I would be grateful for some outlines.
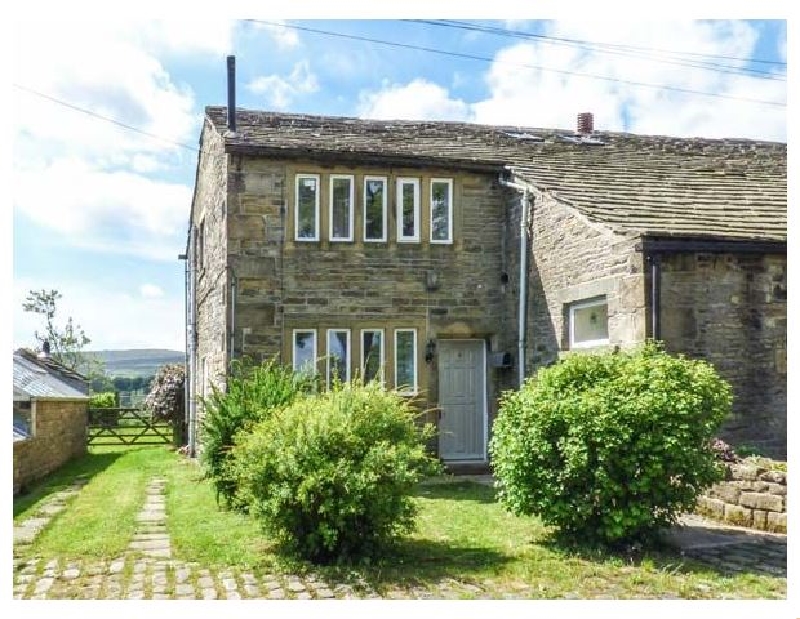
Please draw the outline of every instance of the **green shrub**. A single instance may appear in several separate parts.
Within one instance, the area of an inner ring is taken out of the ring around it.
[[[89,401],[89,409],[113,408],[117,408],[116,395],[114,392],[101,392],[92,394]]]
[[[520,391],[504,393],[490,446],[499,499],[515,514],[538,514],[547,524],[558,525],[560,535],[576,542],[610,544],[649,540],[658,529],[673,522],[679,513],[691,510],[700,491],[722,477],[722,464],[715,462],[711,440],[732,406],[731,388],[708,363],[668,355],[651,342],[634,352],[598,354],[576,354],[538,373],[536,379],[528,379]]]
[[[425,442],[433,436],[432,425],[420,426],[415,421],[416,413],[403,398],[374,384],[347,383],[323,394],[301,398],[252,428],[252,432],[239,434],[233,453],[241,500],[250,503],[250,512],[260,519],[265,529],[289,550],[313,560],[323,561],[374,553],[397,535],[412,529],[415,510],[410,494],[421,478],[440,472],[440,464],[427,453]]]
[[[229,472],[227,464],[229,451],[233,445],[236,433],[263,419],[276,409],[289,404],[301,393],[313,389],[314,379],[306,375],[293,372],[291,367],[283,366],[272,360],[256,366],[246,359],[233,361],[231,374],[226,381],[226,390],[222,391],[213,386],[211,395],[203,402],[204,410],[201,439],[203,447],[201,458],[206,474],[214,483],[218,496],[222,496],[226,507],[243,508],[243,504],[235,502],[236,482]]]

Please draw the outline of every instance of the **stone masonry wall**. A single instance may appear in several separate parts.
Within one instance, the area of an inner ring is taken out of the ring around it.
[[[636,237],[616,234],[603,225],[592,223],[572,209],[535,191],[531,224],[533,254],[529,267],[529,290],[527,335],[528,375],[557,360],[560,354],[569,350],[569,304],[605,295],[608,304],[609,346],[627,347],[645,341],[647,325],[646,296],[643,255],[635,250]]]
[[[87,435],[87,400],[79,401],[34,401],[32,415],[33,437],[23,441],[13,441],[13,491],[15,495],[30,483],[45,476],[58,468],[69,460],[86,453]]]
[[[709,361],[732,386],[734,393],[733,417],[725,423],[721,437],[734,445],[744,443],[757,447],[771,457],[786,458],[786,419],[787,263],[785,255],[688,253],[666,256],[662,258],[661,335],[669,350]]]
[[[202,153],[199,162],[193,221],[196,231],[203,224],[203,258],[200,262],[196,243],[192,250],[195,254],[196,342],[196,371],[193,380],[194,393],[198,396],[209,393],[211,381],[222,386],[227,366],[227,354],[228,342],[227,333],[229,282],[227,268],[227,190],[229,181],[227,167],[228,156],[224,153],[221,136],[212,129],[206,121],[201,144]],[[199,433],[202,426],[202,405],[197,403],[198,448],[201,444]],[[208,382],[204,384],[204,364]]]
[[[787,514],[786,503],[787,477],[785,472],[770,470],[746,463],[727,465],[727,480],[715,485],[698,498],[696,512],[707,517],[732,524],[781,533],[787,533]]]
[[[387,386],[393,386],[393,329],[417,328],[417,361],[421,408],[428,408],[437,404],[437,364],[425,362],[425,344],[430,339],[461,337],[485,339],[491,351],[514,352],[516,337],[507,327],[509,294],[500,277],[504,269],[503,236],[507,195],[493,175],[464,173],[441,169],[406,169],[382,167],[323,166],[312,162],[302,163],[233,156],[233,175],[230,182],[228,228],[228,260],[237,281],[235,340],[235,356],[244,355],[259,359],[279,355],[283,362],[291,363],[291,329],[316,329],[319,356],[324,355],[326,328],[347,328],[351,330],[352,372],[357,371],[360,360],[360,329],[384,329]],[[294,179],[296,173],[320,173],[320,242],[294,242]],[[330,173],[355,175],[354,241],[335,243],[328,240],[328,195]],[[375,175],[388,177],[387,243],[363,242],[363,176]],[[437,245],[429,243],[429,180],[441,177],[454,179],[453,245]],[[420,179],[420,243],[398,243],[396,239],[395,180],[400,176]],[[488,371],[490,425],[496,410],[495,396],[507,384],[508,370]],[[425,282],[430,273],[436,275],[435,289],[429,290]]]

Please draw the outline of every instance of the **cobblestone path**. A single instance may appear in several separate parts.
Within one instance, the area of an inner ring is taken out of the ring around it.
[[[316,575],[260,575],[238,568],[209,569],[196,563],[174,560],[166,525],[165,492],[166,480],[154,477],[147,485],[145,503],[137,518],[138,526],[126,552],[121,556],[105,561],[52,559],[29,556],[30,543],[55,514],[64,509],[67,500],[79,491],[86,481],[78,480],[69,488],[56,494],[42,505],[35,515],[14,528],[14,599],[298,599],[369,599],[382,597],[361,580],[349,585],[330,583]],[[682,555],[711,564],[718,570],[731,573],[748,572],[786,578],[786,536],[726,530],[691,517],[687,527],[682,527],[676,541]],[[531,586],[525,583],[510,586],[512,591],[496,592],[491,581],[475,584],[444,578],[430,587],[388,591],[382,596],[389,599],[523,599],[531,597]]]

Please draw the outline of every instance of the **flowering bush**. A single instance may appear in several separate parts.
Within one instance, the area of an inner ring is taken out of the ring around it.
[[[185,367],[180,364],[168,364],[159,368],[152,382],[152,386],[145,400],[145,407],[151,411],[154,417],[165,420],[177,421],[181,419],[184,413],[185,389]]]

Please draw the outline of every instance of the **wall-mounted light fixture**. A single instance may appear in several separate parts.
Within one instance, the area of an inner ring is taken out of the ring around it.
[[[425,359],[427,363],[431,363],[435,357],[436,345],[435,341],[433,339],[429,339],[426,345],[425,352]]]
[[[434,291],[439,288],[438,273],[434,270],[427,270],[425,274],[425,285],[427,291]]]

